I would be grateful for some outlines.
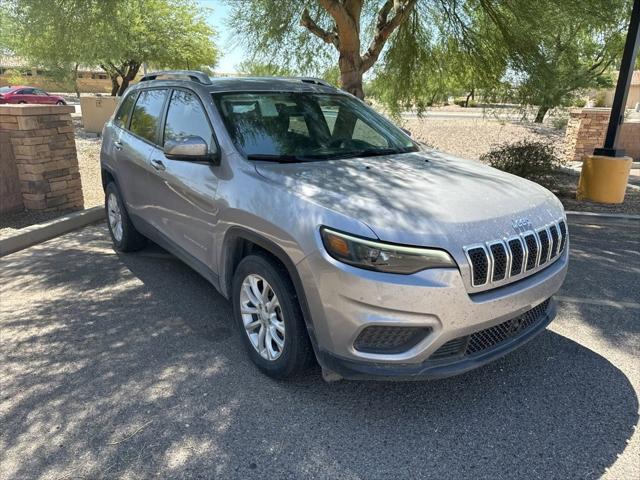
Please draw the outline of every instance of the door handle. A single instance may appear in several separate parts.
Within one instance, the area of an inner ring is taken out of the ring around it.
[[[122,150],[123,146],[121,142],[117,141],[113,143],[116,150]]]
[[[153,168],[159,171],[163,171],[166,170],[166,166],[164,164],[161,160],[153,159],[150,162]]]

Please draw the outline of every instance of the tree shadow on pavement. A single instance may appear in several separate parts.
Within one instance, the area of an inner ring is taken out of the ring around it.
[[[232,323],[230,306],[208,283],[184,265],[155,246],[131,255],[115,255],[110,249],[104,226],[96,226],[1,259],[0,379],[0,478],[263,478],[463,478],[597,478],[622,454],[638,420],[638,399],[627,377],[604,357],[549,330],[518,351],[486,367],[461,376],[427,383],[323,382],[317,371],[293,382],[275,382],[260,374],[249,362]]]

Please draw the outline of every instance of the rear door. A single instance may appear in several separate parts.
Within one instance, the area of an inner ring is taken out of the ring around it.
[[[200,263],[215,271],[213,264],[213,230],[220,206],[216,203],[216,192],[218,185],[217,168],[212,163],[204,161],[188,161],[167,159],[162,148],[154,148],[149,161],[154,169],[148,191],[150,195],[149,210],[153,225],[161,232],[163,236]],[[217,149],[213,129],[199,97],[193,91],[186,89],[173,89],[166,113],[166,118],[162,135],[162,145],[169,140],[177,141],[190,136],[198,136],[205,140],[211,153]]]
[[[33,90],[32,88],[23,88],[14,93],[11,98],[11,103],[32,103],[31,97]]]
[[[149,157],[157,146],[160,130],[160,121],[168,93],[168,89],[141,89],[137,95],[132,91],[131,100],[127,97],[122,104],[123,108],[127,102],[132,107],[130,117],[124,119],[126,127],[120,129],[113,143],[115,151],[117,178],[129,212],[136,224],[137,217],[148,222],[151,220],[149,213],[150,190],[153,172],[149,162]],[[114,117],[114,124],[119,120]]]

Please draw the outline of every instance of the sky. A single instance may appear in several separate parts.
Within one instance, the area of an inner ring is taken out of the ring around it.
[[[236,72],[236,66],[243,60],[246,55],[242,47],[238,46],[232,46],[230,41],[231,33],[226,25],[226,21],[230,13],[230,9],[223,0],[196,0],[201,6],[209,8],[213,10],[207,17],[208,21],[214,28],[218,35],[217,43],[222,55],[215,70],[221,72],[227,73]]]

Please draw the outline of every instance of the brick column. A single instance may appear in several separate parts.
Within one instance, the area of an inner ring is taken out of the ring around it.
[[[0,133],[9,137],[19,178],[23,202],[26,209],[43,211],[77,209],[83,209],[83,197],[75,144],[74,130],[70,114],[75,109],[69,106],[11,105],[1,105],[0,110]]]

